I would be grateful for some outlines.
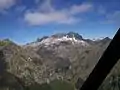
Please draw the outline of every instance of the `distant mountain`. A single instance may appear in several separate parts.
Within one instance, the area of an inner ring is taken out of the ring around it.
[[[49,83],[57,79],[58,80],[60,80],[74,84],[77,88],[78,86],[77,82],[82,84],[89,74],[94,67],[100,57],[110,42],[112,40],[108,38],[108,37],[101,40],[98,40],[94,41],[89,39],[85,39],[80,35],[78,33],[71,32],[67,33],[62,33],[53,35],[48,37],[48,36],[39,39],[39,38],[34,42],[27,44],[23,46],[20,46],[9,40],[1,40],[0,43],[0,51],[1,55],[0,58],[4,58],[0,60],[0,66],[5,66],[4,70],[0,70],[2,74],[0,74],[1,81],[2,79],[5,72],[9,73],[14,76],[12,77],[17,77],[20,81],[21,82],[19,85],[22,89],[22,86],[23,86],[28,87],[37,83],[39,85],[46,83],[50,84]],[[9,80],[8,76],[5,77]],[[21,83],[22,81],[22,85],[21,86]],[[17,82],[17,80],[14,81]]]
[[[85,46],[89,44],[88,43],[84,41],[86,40],[82,38],[82,36],[77,33],[71,32],[67,33],[58,33],[51,36],[50,37],[46,36],[40,39],[38,39],[34,42],[28,44],[26,45],[35,47],[43,44],[47,46],[55,44],[66,43],[78,44],[85,45]]]
[[[46,39],[50,37],[47,36],[43,36],[45,37],[39,38],[38,37],[37,42],[41,42],[41,41]]]
[[[67,33],[58,33],[53,35],[50,37],[57,38],[61,38],[67,35],[65,34]]]
[[[83,37],[77,33],[74,32],[71,32],[67,33],[67,34],[69,38],[73,38],[73,37],[78,40],[83,40]]]
[[[68,32],[70,33],[58,33],[54,35],[51,36],[55,38],[60,38],[65,37],[65,36],[69,38],[73,38],[74,36],[75,39],[82,40],[83,39],[82,36],[77,33],[73,32]]]

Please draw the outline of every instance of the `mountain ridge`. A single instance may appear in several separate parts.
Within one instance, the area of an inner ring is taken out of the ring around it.
[[[31,45],[36,46],[38,43],[38,45],[43,44],[49,43],[47,44],[52,43],[53,44],[58,42],[58,44],[60,40],[61,42],[64,41],[71,41],[73,43],[77,42],[80,43],[84,43],[84,41],[89,43],[98,42],[105,39],[110,40],[112,40],[108,37],[106,37],[102,39],[98,39],[94,40],[90,39],[85,39],[80,35],[77,33],[73,32],[70,32],[66,33],[59,33],[49,36],[43,36],[42,38],[38,38],[36,41],[29,43],[25,44],[29,46],[29,45],[33,46]],[[40,43],[41,42],[43,43]]]
[[[38,39],[34,42],[21,46],[15,43],[10,40],[4,40],[0,41],[0,50],[3,55],[5,64],[6,66],[5,71],[12,74],[20,79],[24,84],[26,86],[34,85],[35,83],[40,84],[49,83],[57,79],[58,80],[63,80],[66,82],[72,83],[73,84],[78,83],[77,82],[82,84],[81,82],[85,80],[98,61],[100,57],[110,42],[112,40],[108,38],[105,38],[101,40],[94,41],[89,39],[84,39],[82,36],[72,32],[73,33],[69,33],[69,36],[63,35],[64,34],[56,36],[52,36],[54,35],[48,37],[46,36],[40,39]],[[53,40],[49,42],[51,44],[45,44],[48,43],[46,40]],[[77,35],[76,37],[72,34],[76,34]],[[35,42],[36,45],[32,46]],[[5,65],[1,63],[3,66]]]

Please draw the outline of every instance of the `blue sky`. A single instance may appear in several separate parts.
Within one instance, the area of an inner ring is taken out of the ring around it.
[[[36,38],[57,33],[63,32],[67,32],[72,31],[77,32],[83,36],[85,38],[99,38],[109,36],[109,37],[113,37],[113,36],[120,25],[120,9],[119,4],[120,6],[120,0],[0,0],[0,39],[3,39],[8,38],[12,40],[17,43],[22,44],[36,40]]]

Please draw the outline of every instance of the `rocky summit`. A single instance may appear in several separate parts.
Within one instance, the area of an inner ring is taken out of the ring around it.
[[[50,36],[46,36],[42,38],[38,38],[35,42],[29,43],[25,45],[18,45],[8,39],[4,40],[0,40],[0,90],[61,90],[56,88],[59,87],[63,90],[74,90],[80,87],[78,85],[82,85],[84,81],[88,76],[98,61],[100,57],[112,39],[108,38],[109,37],[99,40],[95,40],[85,39],[80,35],[78,33],[70,32],[68,33],[60,33]],[[115,68],[119,69],[118,64]],[[115,72],[115,70],[112,71]]]

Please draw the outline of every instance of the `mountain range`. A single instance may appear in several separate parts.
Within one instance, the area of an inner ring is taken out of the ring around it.
[[[28,43],[25,45],[19,45],[13,42],[8,39],[2,40],[0,40],[0,90],[51,90],[58,90],[53,86],[58,85],[58,80],[60,84],[61,85],[66,85],[64,86],[70,85],[68,86],[70,89],[71,85],[72,85],[74,90],[80,87],[82,84],[86,79],[98,61],[100,57],[109,44],[111,40],[109,37],[97,40],[84,39],[82,36],[77,33],[73,32],[68,32],[70,33],[61,33],[55,34],[51,36],[44,36],[43,38],[39,38],[35,41],[30,43]],[[112,71],[113,73],[117,75],[119,70],[119,64],[115,67],[118,68]],[[39,89],[39,87],[44,87],[45,84],[48,89]],[[63,89],[61,90],[65,90],[67,89]],[[51,89],[49,88],[52,87]]]

